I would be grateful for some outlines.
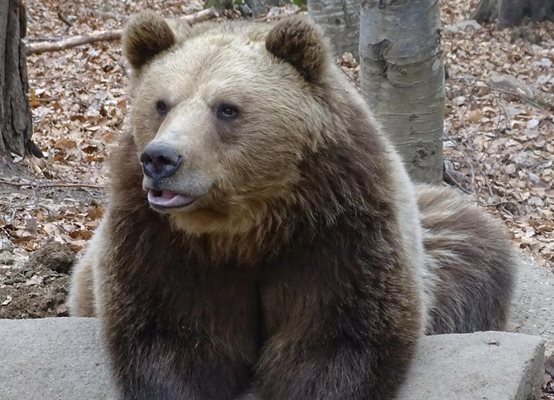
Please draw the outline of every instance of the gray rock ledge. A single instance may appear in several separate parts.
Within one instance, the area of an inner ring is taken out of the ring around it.
[[[540,382],[543,376],[544,344],[540,337],[504,332],[484,332],[464,335],[442,335],[427,337],[422,341],[416,361],[400,393],[398,400],[533,400],[540,398]],[[90,318],[50,318],[31,320],[0,320],[0,400],[101,400],[113,398],[106,360],[99,341],[97,320]]]

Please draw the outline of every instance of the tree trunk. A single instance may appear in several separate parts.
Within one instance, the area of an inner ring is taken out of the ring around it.
[[[340,56],[345,52],[351,52],[357,60],[358,59],[359,39],[359,23],[360,5],[359,0],[308,0],[308,12],[310,17],[323,28],[326,34],[329,38],[335,51],[336,55]]]
[[[8,155],[12,152],[22,156],[36,150],[31,140],[32,130],[32,119],[27,96],[28,85],[25,58],[25,48],[21,38],[25,37],[26,27],[25,10],[20,0],[3,0],[0,4],[0,154]]]
[[[495,21],[500,28],[513,26],[521,23],[524,17],[527,17],[534,21],[554,20],[554,0],[481,0],[473,16],[474,19],[483,22],[491,22]]]
[[[361,82],[362,92],[374,113],[376,118],[398,149],[411,176],[415,181],[436,183],[441,181],[443,176],[442,155],[443,118],[445,100],[444,89],[444,71],[440,41],[440,33],[439,4],[438,0],[362,0],[360,36]]]

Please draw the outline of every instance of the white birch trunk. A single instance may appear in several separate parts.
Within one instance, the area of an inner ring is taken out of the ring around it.
[[[442,153],[443,120],[445,99],[444,90],[444,70],[440,42],[439,0],[362,0],[360,38],[361,78],[362,92],[377,119],[398,149],[413,180],[420,182],[441,182],[443,174]]]

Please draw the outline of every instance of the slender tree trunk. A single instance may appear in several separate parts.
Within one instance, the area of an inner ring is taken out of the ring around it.
[[[445,99],[444,90],[444,70],[440,45],[440,33],[439,4],[438,0],[362,0],[360,36],[361,82],[362,92],[384,130],[396,145],[412,178],[420,182],[441,182],[443,173],[442,156],[443,117]]]
[[[473,16],[476,20],[484,22],[491,22],[496,21],[498,27],[508,27],[520,24],[524,17],[527,17],[534,21],[554,20],[554,0],[481,0]]]
[[[28,85],[25,58],[25,47],[21,40],[25,35],[26,28],[25,11],[22,3],[18,0],[1,0],[0,5],[0,153],[5,155],[11,152],[21,155],[37,150],[31,140],[32,128],[32,119],[27,97]]]
[[[357,60],[358,59],[359,37],[359,23],[360,5],[359,0],[308,0],[308,12],[310,17],[323,28],[326,34],[329,38],[337,55],[340,56],[345,52],[351,52]]]

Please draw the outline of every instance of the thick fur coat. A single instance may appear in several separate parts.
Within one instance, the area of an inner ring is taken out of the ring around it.
[[[503,329],[511,293],[513,260],[510,246],[498,224],[449,189],[412,185],[396,152],[381,133],[363,101],[335,66],[320,29],[304,18],[288,18],[274,25],[250,23],[202,24],[194,28],[172,25],[148,12],[132,18],[124,34],[124,51],[133,69],[131,133],[124,136],[112,156],[112,179],[108,210],[84,257],[75,268],[70,296],[72,315],[99,316],[117,384],[123,399],[205,400],[248,399],[271,400],[377,400],[392,399],[412,360],[421,334]],[[144,156],[153,142],[168,144],[179,157],[171,177],[155,179],[147,175]],[[156,196],[186,199],[187,205],[169,209],[157,207]]]

